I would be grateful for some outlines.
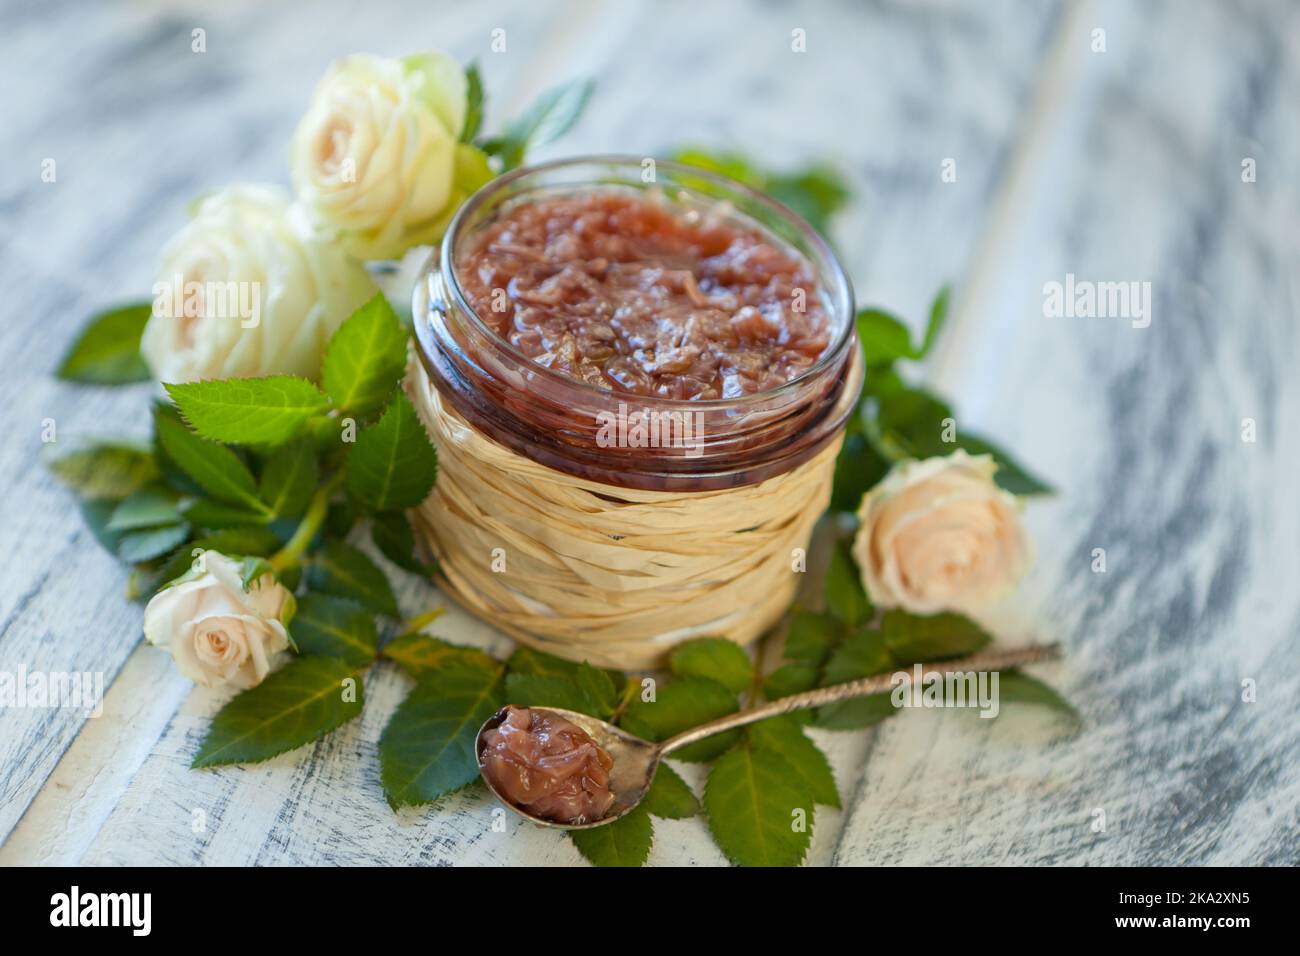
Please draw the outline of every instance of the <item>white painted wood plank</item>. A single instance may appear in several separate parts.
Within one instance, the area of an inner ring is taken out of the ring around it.
[[[1084,9],[1069,24],[1070,53],[1060,61],[1062,89],[1029,132],[1022,175],[1009,184],[979,273],[967,290],[932,377],[943,391],[961,397],[966,423],[999,437],[1062,486],[1060,499],[1029,508],[1041,558],[1020,602],[998,616],[1011,635],[1064,640],[1069,656],[1045,671],[1083,710],[1087,728],[1071,738],[1026,709],[988,727],[961,714],[907,714],[881,730],[836,855],[840,863],[1293,864],[1300,862],[1300,513],[1293,479],[1300,465],[1300,337],[1296,325],[1300,149],[1294,119],[1300,96],[1300,11],[1288,4],[1106,3]],[[1043,284],[1069,272],[1087,280],[1151,280],[1155,309],[1149,329],[1122,319],[1043,317]],[[1089,52],[1089,31],[1107,28],[1108,52]],[[1242,157],[1258,160],[1258,183],[1242,183]],[[1242,442],[1242,419],[1258,422],[1258,442]],[[1106,548],[1107,572],[1092,572],[1093,548]],[[1258,703],[1241,701],[1245,679],[1258,682]]]
[[[402,5],[409,17],[344,16],[349,4],[321,4],[307,39],[300,16],[285,8],[158,15],[84,30],[100,44],[93,58],[31,32],[42,58],[18,63],[54,86],[56,101],[83,125],[57,128],[53,149],[80,156],[101,115],[128,108],[132,119],[101,132],[96,160],[37,203],[24,190],[12,194],[28,216],[49,224],[47,242],[23,248],[32,308],[48,309],[48,283],[65,277],[68,259],[87,263],[29,368],[49,367],[80,316],[111,292],[127,295],[149,284],[152,258],[191,193],[234,178],[284,179],[284,143],[324,62],[353,48],[405,53],[417,21],[437,44],[483,61],[497,117],[510,113],[538,87],[573,75],[596,74],[601,83],[587,119],[551,155],[589,150],[660,151],[689,141],[740,148],[775,166],[831,155],[866,192],[839,239],[864,298],[919,313],[941,281],[965,271],[1055,20],[1055,4],[1006,4],[975,10],[948,3],[903,8],[676,4],[667,6],[573,4],[561,16],[526,8]],[[108,697],[109,719],[128,720],[150,749],[129,781],[115,766],[134,767],[142,743],[116,739],[107,722],[84,733],[1,853],[2,862],[577,862],[572,846],[552,833],[516,829],[490,834],[490,803],[466,795],[394,818],[380,796],[374,750],[381,728],[407,686],[400,676],[384,673],[370,683],[364,719],[316,746],[256,767],[194,773],[187,766],[217,699],[196,691],[172,717],[178,685],[172,677],[158,701],[148,701],[158,666],[141,647]],[[109,395],[56,389],[43,377],[36,387],[83,431],[138,414],[142,397]],[[50,644],[67,659],[84,652],[113,672],[138,640],[138,609],[115,604],[117,616],[97,616],[111,632],[103,643],[81,644],[65,634]],[[660,822],[652,862],[720,863],[700,821]],[[85,570],[66,606],[68,621],[85,621],[88,599],[118,602],[121,573],[87,544]],[[77,60],[131,62],[130,80],[116,79],[97,110],[86,103]],[[843,791],[851,791],[870,738],[866,735],[824,734]],[[834,849],[839,815],[820,810],[812,862],[826,862]],[[453,615],[436,632],[458,641],[491,640],[483,626]],[[38,787],[76,728],[67,723],[62,739],[25,774]],[[187,42],[191,25],[207,25],[210,50],[197,75]],[[34,472],[24,479],[65,511],[50,527],[76,528],[67,503]],[[963,189],[940,192],[939,162],[960,155]],[[486,54],[488,28],[506,27],[510,54]],[[434,600],[431,590],[414,584],[402,596],[410,611]],[[790,29],[808,30],[809,54],[790,52]],[[160,157],[138,148],[141,140],[169,144]],[[207,831],[192,832],[195,808],[207,814]],[[11,400],[26,415],[34,403],[16,390]],[[32,588],[33,616],[45,608],[43,590]],[[28,129],[42,128],[42,112],[23,113]],[[102,210],[94,223],[78,213],[85,208]],[[64,840],[47,838],[60,827],[72,828]],[[70,798],[63,787],[90,780]]]

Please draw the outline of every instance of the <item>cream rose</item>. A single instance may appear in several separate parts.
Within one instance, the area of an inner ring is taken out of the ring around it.
[[[438,240],[459,203],[492,176],[484,153],[458,141],[467,111],[467,82],[459,63],[441,52],[431,52],[396,60],[359,53],[334,62],[320,82],[292,141],[290,164],[295,190],[318,228],[337,238],[354,256],[363,259],[396,258],[411,247]]]
[[[150,643],[170,652],[180,672],[199,684],[210,687],[228,685],[244,689],[258,685],[269,672],[276,656],[290,646],[285,625],[294,605],[291,593],[267,574],[245,591],[241,581],[241,565],[231,558],[212,550],[203,553],[201,568],[190,577],[159,592],[147,605],[144,616],[144,634]]]
[[[375,294],[376,288],[367,270],[340,250],[315,237],[302,211],[292,207],[287,191],[275,186],[244,185],[228,187],[197,201],[190,221],[166,244],[154,293],[154,310],[142,336],[141,352],[158,380],[173,383],[204,379],[290,374],[315,378],[319,372],[324,347],[332,333],[352,312]]]
[[[1020,523],[1017,499],[994,483],[996,464],[990,456],[972,457],[960,450],[949,456],[906,462],[895,467],[886,478],[864,496],[858,514],[861,525],[852,548],[868,592],[876,606],[927,614],[945,610],[969,612],[998,598],[1012,588],[1028,567],[1029,543]]]

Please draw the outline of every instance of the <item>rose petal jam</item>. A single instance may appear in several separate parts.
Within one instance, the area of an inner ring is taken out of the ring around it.
[[[675,208],[661,196],[626,190],[599,189],[578,195],[550,195],[505,206],[482,230],[456,271],[469,305],[497,334],[537,364],[602,389],[669,399],[729,399],[772,389],[797,377],[820,359],[831,341],[831,323],[811,266],[772,237],[732,216]]]
[[[566,824],[586,823],[602,818],[616,799],[609,789],[609,775],[614,760],[590,735],[572,722],[546,710],[507,706],[504,720],[495,728],[485,732],[479,758],[484,774],[498,793],[512,804],[536,816]]]

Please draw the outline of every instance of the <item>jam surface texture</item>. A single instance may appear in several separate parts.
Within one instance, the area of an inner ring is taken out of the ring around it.
[[[591,822],[604,816],[615,799],[609,788],[609,774],[614,760],[580,727],[547,710],[511,707],[500,725],[484,734],[480,760],[485,774],[499,794],[515,805],[533,814],[559,823],[576,824]]]
[[[617,392],[679,400],[736,398],[780,386],[807,370],[826,350],[831,339],[830,321],[810,265],[758,229],[722,215],[676,209],[661,197],[626,191],[600,191],[540,198],[505,207],[474,236],[456,274],[470,306],[493,330],[532,361],[590,385]]]

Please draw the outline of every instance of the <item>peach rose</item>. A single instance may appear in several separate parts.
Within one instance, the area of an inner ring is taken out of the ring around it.
[[[961,449],[949,456],[902,463],[864,497],[858,513],[860,525],[852,550],[868,592],[876,606],[926,614],[947,610],[968,612],[994,601],[1012,589],[1029,565],[1029,542],[1020,524],[1018,499],[996,485],[993,479],[997,467],[990,455],[973,457]]]
[[[216,551],[205,551],[201,556],[202,561],[189,575],[153,596],[144,613],[144,630],[147,641],[171,653],[180,673],[207,687],[231,685],[245,690],[258,684],[268,675],[275,657],[290,646],[285,625],[295,606],[292,594],[267,574],[244,590],[240,563]]]

